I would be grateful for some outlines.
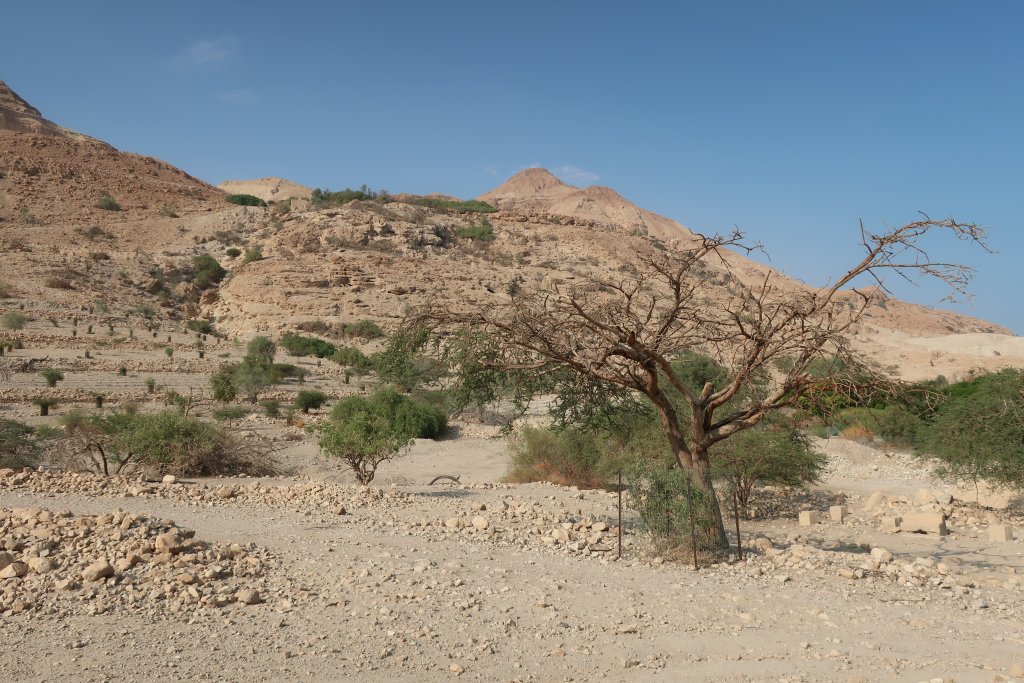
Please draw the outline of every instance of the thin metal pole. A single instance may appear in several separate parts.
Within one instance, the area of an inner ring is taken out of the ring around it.
[[[734,487],[733,490],[734,516],[736,529],[737,547],[737,557],[739,561],[743,561],[743,551],[741,539],[739,511],[739,503],[738,488]]]
[[[622,470],[620,469],[618,473],[618,525],[617,529],[618,539],[618,559],[621,559],[622,551]]]
[[[691,490],[688,495],[689,501],[689,510],[691,538],[694,568],[695,570],[699,570],[697,550],[695,523],[695,511],[693,503],[693,496]]]

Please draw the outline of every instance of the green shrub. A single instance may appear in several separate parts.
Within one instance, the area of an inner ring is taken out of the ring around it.
[[[104,193],[98,201],[96,205],[97,208],[110,211],[121,211],[122,207],[118,203],[110,194]]]
[[[920,445],[937,463],[939,476],[974,481],[983,480],[993,485],[1024,491],[1024,370],[1007,369],[1000,372],[981,376],[963,386],[951,385],[948,392],[949,397],[938,411],[931,423],[922,430]]]
[[[192,258],[193,271],[193,283],[200,289],[204,290],[212,287],[221,281],[226,276],[227,272],[210,254],[203,254],[197,255]]]
[[[330,360],[340,365],[354,368],[362,370],[371,367],[370,359],[360,350],[356,348],[343,346],[336,349],[334,353],[330,356]]]
[[[386,387],[377,389],[370,398],[358,396],[344,398],[337,402],[331,412],[331,421],[343,421],[363,410],[368,410],[373,414],[387,420],[395,432],[411,438],[435,439],[443,435],[447,428],[447,415],[438,407],[426,401],[398,393],[392,389]]]
[[[16,331],[24,329],[29,320],[24,314],[19,311],[9,311],[0,318],[0,322],[5,328]]]
[[[689,542],[692,536],[699,546],[714,550],[718,545],[706,543],[709,531],[713,526],[709,506],[704,492],[693,484],[686,472],[677,466],[665,466],[662,462],[636,461],[627,470],[626,474],[632,505],[638,512],[645,526],[658,541],[671,547]]]
[[[310,204],[315,208],[321,208],[329,206],[339,206],[356,200],[390,202],[392,197],[385,191],[373,191],[364,184],[359,190],[346,189],[341,191],[332,191],[318,188],[313,190],[310,199]]]
[[[252,247],[246,249],[244,253],[243,264],[247,264],[254,261],[262,260],[264,257],[260,245],[255,245]]]
[[[229,421],[239,419],[249,415],[250,410],[243,406],[223,406],[214,409],[211,414],[216,421]]]
[[[48,387],[52,388],[56,386],[58,382],[64,380],[64,376],[62,372],[56,369],[49,368],[41,371],[41,375],[44,379]]]
[[[298,393],[294,402],[295,406],[304,413],[308,413],[312,410],[318,409],[324,405],[328,399],[327,395],[322,392],[305,390]]]
[[[253,475],[272,474],[275,470],[266,454],[249,443],[238,440],[214,424],[183,415],[179,410],[166,410],[155,413],[137,413],[130,416],[119,415],[105,425],[112,437],[109,444],[111,452],[122,458],[133,459],[146,467],[173,474],[191,476],[209,476],[244,473]]]
[[[466,213],[470,212],[481,213],[491,213],[498,210],[488,203],[478,200],[448,200],[430,197],[418,197],[411,200],[411,203],[436,209],[450,209],[460,213]]]
[[[611,473],[603,455],[605,444],[602,438],[593,432],[569,428],[560,430],[527,426],[518,431],[512,440],[511,467],[505,478],[509,482],[524,483],[542,481],[588,489],[605,487]]]
[[[341,333],[348,337],[362,339],[367,341],[379,338],[384,336],[384,332],[378,324],[369,320],[362,320],[352,323],[345,323],[341,325]]]
[[[40,451],[38,441],[33,437],[35,433],[32,427],[16,421],[0,417],[0,468],[7,468],[18,469],[24,467],[33,467],[37,465]]]
[[[225,200],[229,203],[244,206],[248,206],[265,207],[267,202],[251,194],[230,194],[225,197]]]
[[[286,350],[290,355],[302,357],[303,356],[315,356],[319,358],[326,358],[331,356],[337,352],[337,347],[329,342],[316,338],[287,333],[279,339],[280,346]]]
[[[239,256],[243,253],[239,248],[235,247],[230,247],[225,250],[225,254],[229,257],[234,258]]]
[[[272,340],[265,336],[256,336],[247,344],[246,354],[242,362],[255,366],[268,367],[273,363],[276,352],[276,346]]]
[[[237,398],[238,391],[234,381],[235,374],[239,366],[238,364],[223,364],[218,369],[211,377],[210,381],[214,400],[225,402],[231,402]]]
[[[232,381],[238,392],[242,395],[252,404],[258,403],[260,393],[274,384],[274,378],[269,368],[245,363],[238,366],[233,375]]]
[[[479,224],[475,224],[459,229],[456,233],[458,237],[475,241],[488,242],[492,241],[495,237],[491,223],[484,217]]]
[[[193,319],[186,322],[186,329],[200,334],[215,335],[216,332],[211,321],[204,319]]]
[[[260,402],[261,407],[263,407],[266,416],[272,418],[276,418],[280,416],[280,412],[281,402],[278,400],[273,399]]]
[[[712,467],[715,478],[727,483],[735,496],[740,514],[746,516],[751,492],[756,485],[769,485],[793,487],[805,487],[819,481],[827,464],[827,456],[812,449],[806,437],[789,421],[775,420],[741,432],[712,447],[711,454]]]

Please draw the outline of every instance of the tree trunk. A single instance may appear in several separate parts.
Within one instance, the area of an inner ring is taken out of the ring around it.
[[[691,453],[693,465],[689,470],[692,483],[705,494],[708,500],[710,524],[706,531],[706,542],[708,547],[729,550],[729,543],[725,528],[721,508],[712,481],[710,462],[707,451]]]

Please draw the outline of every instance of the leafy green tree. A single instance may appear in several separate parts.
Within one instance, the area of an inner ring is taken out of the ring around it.
[[[242,361],[245,364],[262,367],[268,367],[273,364],[276,353],[276,346],[272,340],[264,336],[257,336],[250,341],[246,348],[246,354]]]
[[[981,480],[997,485],[1024,491],[1024,370],[1007,369],[1000,372],[982,376],[954,390],[939,410],[932,423],[924,428],[920,448],[938,462],[938,474],[954,479]]]

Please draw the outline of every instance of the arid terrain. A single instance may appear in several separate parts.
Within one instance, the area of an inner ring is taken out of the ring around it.
[[[108,477],[76,471],[70,453],[56,450],[39,470],[0,469],[0,679],[15,681],[617,680],[811,682],[1024,681],[1024,499],[938,480],[925,460],[841,438],[814,442],[830,458],[826,479],[810,490],[761,489],[742,530],[746,556],[693,569],[685,552],[654,547],[627,501],[620,514],[618,494],[542,483],[505,484],[510,446],[494,425],[458,418],[441,441],[418,440],[407,455],[383,466],[369,488],[323,456],[305,426],[325,419],[326,407],[292,421],[251,412],[224,424],[269,447],[283,474],[273,477],[202,478]],[[210,417],[209,378],[223,363],[238,362],[250,338],[314,328],[329,339],[343,325],[369,319],[391,332],[406,313],[428,302],[499,301],[514,287],[558,288],[621,267],[631,251],[680,248],[695,238],[679,223],[637,207],[608,187],[572,188],[542,169],[527,169],[480,198],[498,210],[483,217],[417,203],[413,197],[316,207],[310,189],[279,178],[209,184],[158,160],[124,152],[48,121],[0,81],[0,314],[17,311],[28,318],[24,328],[0,330],[0,339],[21,344],[0,356],[0,417],[48,427],[73,408],[138,404],[143,411],[164,408],[169,391],[197,398],[196,416]],[[992,323],[876,295],[853,340],[857,349],[903,380],[961,379],[977,371],[1024,366],[1024,339]],[[290,402],[300,390],[321,390],[334,400],[371,391],[374,376],[351,376],[335,362],[287,358],[306,372],[302,383],[290,378],[273,385],[263,397]],[[733,252],[706,273],[711,296],[733,297],[771,269]],[[230,274],[216,286],[197,287],[190,264],[200,253],[213,255]],[[949,533],[892,529],[892,518],[941,513]],[[487,243],[458,237],[485,219],[494,233]],[[268,206],[228,204],[227,193],[256,195]],[[36,371],[58,368],[66,377],[51,388]],[[198,335],[185,322],[207,320],[218,334]],[[57,402],[45,418],[31,401],[46,397]],[[771,272],[795,292],[807,286]],[[369,353],[382,342],[356,342]],[[430,484],[440,474],[460,479]]]

